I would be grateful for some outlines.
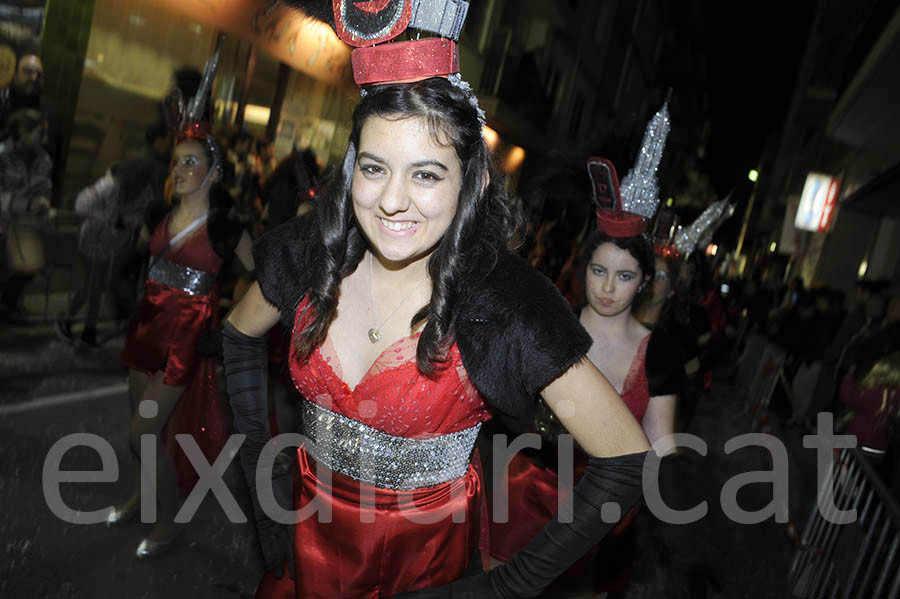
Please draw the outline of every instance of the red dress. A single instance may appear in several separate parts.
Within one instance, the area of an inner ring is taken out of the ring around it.
[[[401,491],[359,481],[316,462],[305,446],[298,449],[299,478],[295,491],[295,510],[307,506],[318,493],[330,507],[332,521],[322,524],[316,516],[304,518],[294,527],[295,582],[288,575],[277,580],[267,573],[256,594],[263,598],[391,598],[395,593],[451,583],[464,573],[488,529],[479,525],[486,515],[482,477],[476,456],[469,462],[461,476],[436,484]],[[475,429],[491,416],[481,397],[469,380],[456,345],[451,346],[448,365],[433,379],[423,376],[416,367],[415,354],[418,335],[399,340],[384,350],[353,390],[342,379],[341,366],[329,337],[305,362],[298,359],[295,347],[291,345],[290,370],[293,381],[308,404],[300,407],[308,411],[326,410],[370,431],[404,439],[427,439]],[[304,326],[305,299],[298,307],[294,329]]]
[[[490,540],[490,555],[501,561],[509,561],[514,554],[526,546],[556,514],[559,508],[559,478],[556,469],[539,466],[522,453],[516,453],[508,465],[508,520],[502,524],[491,519]],[[623,385],[622,398],[637,420],[641,422],[649,403],[649,388],[645,368],[646,349],[651,335],[647,335],[641,342],[631,364]],[[616,537],[621,534],[630,522],[629,512],[592,553],[575,564],[568,575],[583,575],[590,562],[598,558],[602,561],[605,555],[615,556],[615,552],[604,549],[616,545]],[[579,480],[587,465],[587,456],[576,448],[575,461],[575,483]],[[608,576],[601,576],[606,582],[607,590],[613,590],[622,586],[615,580],[610,583]]]
[[[227,430],[220,403],[215,375],[215,359],[198,355],[196,351],[197,340],[204,331],[219,325],[219,294],[217,277],[224,261],[213,249],[209,240],[206,226],[200,226],[173,248],[164,252],[170,238],[168,231],[169,215],[153,231],[150,243],[150,266],[137,319],[132,324],[121,357],[126,367],[152,376],[162,370],[165,385],[186,387],[164,430],[164,441],[174,456],[179,485],[182,491],[190,489],[197,480],[194,468],[175,442],[174,434],[190,434],[211,464],[226,442]]]

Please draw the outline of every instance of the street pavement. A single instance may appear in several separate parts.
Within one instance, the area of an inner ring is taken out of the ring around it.
[[[129,495],[135,480],[135,468],[126,447],[130,411],[124,372],[117,357],[123,343],[120,336],[97,350],[81,349],[59,340],[50,332],[41,334],[39,326],[8,328],[0,336],[0,498],[0,597],[61,599],[126,598],[189,598],[194,599],[251,597],[263,570],[251,524],[230,523],[211,495],[205,498],[193,520],[185,526],[175,550],[169,555],[143,562],[134,558],[137,545],[151,527],[139,523],[109,530],[102,524],[71,524],[56,517],[48,507],[42,483],[45,460],[53,445],[71,433],[95,434],[110,443],[117,457],[118,481],[107,483],[64,483],[59,486],[62,501],[73,510],[93,511],[118,503]],[[64,454],[59,470],[99,470],[102,464],[96,450],[78,446]],[[248,497],[239,471],[233,466],[224,477],[245,513],[250,514]]]
[[[142,562],[134,558],[135,549],[149,527],[139,524],[109,530],[101,524],[72,524],[59,519],[49,509],[42,483],[45,460],[53,444],[72,433],[90,433],[105,439],[116,452],[119,477],[114,483],[62,483],[61,498],[73,510],[92,511],[115,504],[128,496],[136,475],[126,447],[129,411],[124,372],[117,358],[123,342],[118,336],[94,351],[57,340],[50,323],[0,328],[0,506],[0,598],[92,599],[101,597],[199,599],[251,597],[263,570],[251,523],[230,523],[213,497],[209,494],[170,555]],[[723,377],[699,405],[688,432],[702,438],[708,449],[705,457],[686,449],[679,455],[673,507],[684,509],[707,500],[708,516],[690,525],[653,525],[648,517],[636,526],[638,548],[629,586],[622,596],[631,599],[681,597],[694,599],[785,597],[792,546],[786,525],[769,519],[759,524],[738,524],[725,517],[720,498],[724,484],[738,474],[772,469],[768,449],[752,446],[725,454],[726,440],[751,430],[742,395]],[[802,448],[801,432],[774,423],[772,432],[784,441],[790,465],[790,518],[802,529],[815,494],[815,451]],[[773,500],[771,483],[746,484],[737,497],[744,510],[758,510]],[[98,470],[102,464],[96,451],[82,446],[64,454],[61,469]],[[246,514],[250,514],[248,495],[234,463],[223,478]],[[586,591],[575,589],[565,597],[593,597]],[[115,323],[105,322],[102,327],[112,332]],[[779,514],[789,508],[778,505]]]

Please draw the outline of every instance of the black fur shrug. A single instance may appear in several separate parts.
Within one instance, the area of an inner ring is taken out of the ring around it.
[[[454,322],[454,335],[468,376],[488,404],[503,415],[516,420],[525,417],[537,393],[586,355],[593,341],[552,282],[513,253],[503,251],[491,272],[476,276],[462,285],[458,310]],[[317,235],[315,217],[313,211],[301,217],[292,219],[260,238],[253,249],[258,283],[265,298],[281,312],[282,324],[292,327],[297,306],[308,290],[308,275],[312,258],[311,246]]]

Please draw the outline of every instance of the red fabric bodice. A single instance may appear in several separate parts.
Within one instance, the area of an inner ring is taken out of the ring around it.
[[[294,509],[303,509],[317,496],[328,503],[331,519],[325,524],[312,517],[300,520],[294,530],[294,560],[296,581],[287,576],[277,580],[267,573],[257,590],[257,599],[350,599],[387,599],[400,592],[448,584],[463,574],[478,545],[487,550],[486,506],[482,490],[482,476],[476,455],[464,476],[429,487],[404,492],[375,488],[334,472],[320,477],[320,466],[301,447],[298,451],[299,478],[295,492]],[[299,392],[309,401],[392,435],[423,438],[467,429],[491,417],[479,393],[469,381],[456,344],[451,347],[448,362],[433,380],[421,374],[416,365],[415,354],[419,335],[400,339],[384,350],[353,390],[342,379],[342,368],[329,338],[306,359],[301,361],[292,342],[288,369]],[[303,328],[312,317],[305,298],[296,309],[294,334]],[[426,522],[412,515],[411,511],[432,516]],[[454,522],[453,513],[463,513],[462,521]]]
[[[186,239],[180,240],[178,246],[170,249],[163,257],[168,261],[184,265],[194,269],[217,274],[223,265],[223,259],[215,252],[210,243],[206,223],[189,234]],[[171,238],[169,234],[169,227],[170,213],[154,231],[151,237],[149,247],[150,255],[154,257],[161,253]]]
[[[642,340],[629,368],[626,378],[623,384],[622,398],[638,422],[641,422],[649,403],[649,386],[646,374],[646,352],[650,337],[649,333]]]
[[[490,414],[481,396],[469,380],[463,365],[458,347],[455,343],[451,346],[448,362],[434,379],[424,376],[417,368],[415,357],[419,334],[397,340],[387,347],[375,361],[355,388],[351,389],[343,380],[340,362],[329,338],[304,361],[297,358],[295,345],[291,347],[290,372],[298,391],[308,400],[328,409],[395,436],[424,438],[463,430],[490,419]],[[305,299],[298,307],[294,331],[302,329],[301,315],[306,304]]]

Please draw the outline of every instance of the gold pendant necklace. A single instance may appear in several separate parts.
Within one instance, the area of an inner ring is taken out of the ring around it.
[[[372,344],[378,343],[383,337],[383,333],[381,329],[399,309],[406,301],[422,284],[427,279],[427,275],[415,285],[410,292],[408,292],[394,309],[385,319],[368,330],[368,338]],[[372,289],[372,267],[373,255],[370,251],[369,272],[369,279],[368,284],[371,304],[371,308],[373,319],[377,321],[375,313],[375,306],[374,295]]]

